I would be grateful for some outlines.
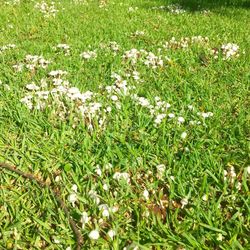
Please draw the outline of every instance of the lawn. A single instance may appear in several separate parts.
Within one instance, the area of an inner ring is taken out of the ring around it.
[[[0,249],[127,249],[250,249],[250,55],[250,14],[248,1],[206,1],[130,0],[45,0],[0,0]]]

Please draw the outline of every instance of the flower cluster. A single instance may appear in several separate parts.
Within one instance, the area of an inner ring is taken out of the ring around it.
[[[181,14],[186,12],[187,11],[183,9],[180,5],[176,4],[170,4],[172,5],[168,5],[167,8],[170,13],[177,14]]]
[[[44,57],[35,55],[26,55],[24,62],[19,63],[15,65],[13,65],[13,68],[18,72],[23,70],[23,68],[25,68],[32,71],[36,69],[41,68],[45,69],[50,63],[50,61],[45,59]]]
[[[187,11],[180,6],[181,5],[175,4],[169,4],[171,5],[163,6],[165,5],[159,6],[155,6],[151,8],[154,10],[168,10],[170,13],[175,14],[181,14],[186,12]]]
[[[135,31],[135,32],[131,34],[131,37],[135,38],[144,36],[145,34],[145,32],[143,31]]]
[[[227,43],[229,44],[224,44],[219,48],[214,48],[209,50],[210,54],[212,55],[214,59],[218,59],[220,57],[224,60],[230,60],[234,58],[238,58],[240,56],[239,47],[237,44],[231,43]]]
[[[21,1],[19,0],[8,0],[4,2],[6,5],[16,5],[20,4]]]
[[[0,54],[6,51],[17,47],[16,46],[15,44],[8,44],[6,45],[5,45],[1,47],[0,48]]]
[[[94,51],[86,51],[84,52],[83,52],[79,55],[85,60],[95,59],[97,57],[97,53]]]
[[[128,12],[132,13],[137,11],[138,9],[138,7],[132,7],[132,6],[128,8]]]
[[[173,37],[168,41],[164,43],[163,48],[166,49],[185,49],[189,47],[194,44],[203,45],[208,43],[209,42],[209,38],[207,37],[198,36],[194,36],[192,37],[188,37],[182,38],[179,40],[178,40],[174,37]]]
[[[235,57],[239,57],[239,46],[237,44],[231,43],[227,43],[229,44],[223,44],[221,47],[222,52],[223,56],[223,59],[226,60],[230,60],[230,59]]]
[[[141,49],[140,51],[134,48],[128,51],[125,51],[124,55],[122,57],[124,61],[127,61],[134,65],[138,62],[138,60],[144,64],[145,65],[154,69],[158,67],[163,67],[164,62],[161,55],[157,56],[154,53],[150,52],[146,52],[148,51]]]
[[[55,6],[55,3],[53,2],[50,3],[52,4],[49,4],[44,1],[43,1],[39,3],[36,3],[35,8],[37,9],[43,14],[45,18],[55,17],[57,12],[58,12],[58,11]]]
[[[66,44],[59,44],[55,47],[53,48],[58,52],[62,52],[66,55],[69,55],[70,53],[70,46]]]

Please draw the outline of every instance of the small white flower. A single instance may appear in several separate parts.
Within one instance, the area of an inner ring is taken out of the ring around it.
[[[61,176],[56,176],[55,178],[55,182],[59,182],[61,180]]]
[[[216,239],[219,241],[222,241],[223,239],[223,237],[221,233],[219,233]]]
[[[149,198],[149,193],[147,189],[146,188],[143,192],[143,195],[146,200],[150,199]]]
[[[26,87],[28,90],[39,90],[39,88],[36,84],[32,83],[31,84],[27,84]]]
[[[175,117],[175,114],[171,113],[169,114],[168,115],[168,116],[170,119]]]
[[[186,120],[182,117],[178,117],[178,122],[180,123],[184,123],[185,121]]]
[[[111,98],[112,101],[117,101],[118,99],[118,97],[116,95],[112,95]]]
[[[53,239],[55,244],[59,244],[60,242],[60,240],[59,240],[55,238]]]
[[[102,172],[99,166],[97,166],[95,170],[95,173],[100,176],[102,176]]]
[[[108,185],[106,183],[104,184],[103,185],[103,189],[106,191],[110,190],[109,189]]]
[[[123,179],[124,180],[128,183],[130,182],[130,175],[128,173],[124,172],[125,173],[117,172],[113,175],[113,178],[119,181]]]
[[[110,238],[113,239],[116,234],[114,230],[110,229],[112,230],[107,231],[109,232],[107,233]]]
[[[250,167],[249,165],[246,169],[247,172],[250,176]]]
[[[109,105],[106,109],[107,112],[111,112],[112,109]]]
[[[159,164],[161,165],[156,166],[157,172],[157,176],[156,174],[157,178],[162,179],[164,175],[166,168],[167,167],[163,164]]]
[[[87,224],[88,223],[90,219],[89,218],[87,212],[83,212],[82,214],[81,221],[82,225],[82,229],[84,229],[86,223]]]
[[[71,204],[72,202],[72,206],[75,207],[75,203],[77,200],[77,195],[74,193],[73,193],[68,196],[68,200]]]
[[[96,240],[100,237],[99,232],[98,230],[93,230],[88,234],[90,235],[88,235],[90,239],[95,240]]]
[[[72,184],[71,190],[75,192],[76,194],[77,192],[77,185],[75,183],[73,186]]]
[[[206,194],[205,193],[202,197],[203,202],[204,201],[207,201],[208,199],[208,195]]]
[[[181,138],[184,139],[187,137],[187,133],[185,132],[184,131],[181,135]]]
[[[180,208],[184,208],[184,205],[185,207],[188,203],[188,199],[187,198],[183,198],[181,201],[182,207]]]

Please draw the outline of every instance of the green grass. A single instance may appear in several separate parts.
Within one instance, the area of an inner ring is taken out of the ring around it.
[[[83,249],[142,249],[250,249],[250,202],[249,195],[250,137],[249,88],[250,78],[249,67],[250,13],[245,1],[213,4],[205,1],[199,1],[199,7],[193,0],[189,5],[182,3],[186,12],[179,14],[172,13],[166,9],[152,9],[153,6],[170,5],[172,1],[108,0],[106,7],[100,8],[98,1],[85,0],[85,4],[70,0],[55,1],[55,6],[58,11],[55,16],[47,18],[33,6],[39,1],[22,0],[16,5],[7,5],[1,0],[0,13],[0,160],[11,163],[24,172],[29,172],[57,185],[84,239]],[[74,249],[76,241],[67,219],[49,191],[15,174],[0,169],[0,249]],[[59,104],[50,94],[44,110],[30,110],[20,100],[31,92],[25,87],[32,82],[39,86],[42,78],[47,79],[51,91],[52,85],[48,72],[59,69],[69,72],[63,79],[70,81],[70,87],[78,87],[81,92],[91,91],[97,94],[88,102],[97,102],[102,104],[97,118],[81,117],[78,112],[80,104],[61,96]],[[161,113],[168,115],[156,126],[148,108],[140,106],[134,98],[134,94],[147,98],[153,106],[156,95],[172,106]],[[143,49],[163,58],[164,67],[147,67],[143,56],[133,65],[122,57],[131,48]],[[44,69],[15,71],[12,66],[23,62],[26,55],[40,55],[52,62]],[[178,42],[183,37],[200,36],[209,38],[208,42],[190,43],[187,49],[177,48],[164,49],[163,44],[174,36]],[[110,95],[105,90],[106,86],[114,85],[115,79],[111,77],[112,72],[119,74],[128,86],[135,86],[126,94],[114,93]],[[228,42],[239,45],[239,56],[224,61],[220,47]],[[70,54],[59,53],[53,48],[62,42],[70,45]],[[73,184],[78,186],[76,203],[74,207],[68,200]],[[81,58],[80,53],[94,49],[98,56],[88,61]],[[130,181],[113,179],[115,172],[129,173]],[[94,228],[100,232],[99,240],[91,240],[88,235]],[[98,208],[101,203],[109,206],[109,217],[103,217],[102,210]],[[110,41],[116,41],[120,49],[115,53],[107,47]],[[81,217],[85,210],[91,220],[82,228]],[[140,72],[140,82],[126,75],[134,71]],[[98,206],[89,193],[95,189],[100,200]],[[214,48],[219,49],[219,58],[215,59],[209,52]],[[15,44],[17,48],[1,51],[2,45]],[[213,116],[205,119],[196,112],[212,112]],[[120,107],[110,99],[111,95],[118,96]],[[106,233],[112,229],[116,234],[112,240]],[[136,37],[131,35],[137,31],[144,31],[144,35]],[[157,168],[162,163],[166,169],[160,174]],[[178,124],[177,117],[183,117],[186,122]],[[105,116],[104,126],[98,125],[99,120]],[[142,195],[146,189],[149,193],[148,200]],[[102,170],[101,177],[96,172],[97,165]],[[172,119],[168,118],[169,113],[174,113],[176,117]],[[184,131],[188,134],[186,138],[180,138]],[[111,107],[111,113],[105,112],[106,107]],[[61,178],[59,182],[54,182],[57,175]],[[60,119],[60,113],[65,114],[65,119]],[[62,103],[68,113],[63,113]],[[188,105],[192,105],[195,110],[189,110]],[[189,121],[201,122],[193,125]],[[114,207],[119,211],[112,211]]]

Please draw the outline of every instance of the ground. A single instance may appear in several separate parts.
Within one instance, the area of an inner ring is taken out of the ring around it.
[[[75,249],[76,239],[65,213],[60,207],[51,189],[59,190],[61,197],[84,240],[83,249],[250,249],[250,200],[249,196],[250,180],[249,141],[250,137],[249,88],[250,77],[249,68],[250,14],[247,1],[190,1],[108,0],[104,1],[84,0],[43,1],[37,0],[1,0],[0,17],[0,161],[7,163],[46,182],[51,188],[42,188],[37,183],[5,169],[0,168],[0,249]]]

